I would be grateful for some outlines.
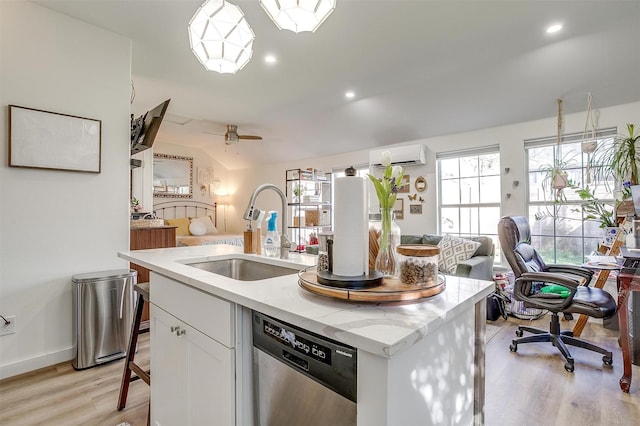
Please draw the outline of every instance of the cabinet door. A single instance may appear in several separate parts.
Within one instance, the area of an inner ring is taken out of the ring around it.
[[[186,424],[184,420],[186,416],[186,400],[187,378],[184,367],[185,366],[184,347],[182,340],[176,334],[176,328],[183,325],[179,320],[152,304],[150,309],[151,317],[150,324],[151,342],[151,423],[156,426],[166,426]]]
[[[152,424],[159,426],[174,425],[233,425],[235,421],[235,393],[234,350],[226,347],[174,317],[153,304],[151,310],[152,319],[151,332],[151,392]]]
[[[185,333],[181,336],[184,345],[186,365],[182,373],[187,375],[187,421],[180,424],[193,425],[235,425],[235,393],[234,350],[226,347],[193,328],[188,326],[184,326]]]

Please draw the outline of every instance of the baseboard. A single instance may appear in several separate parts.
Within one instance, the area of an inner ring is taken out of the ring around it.
[[[19,361],[13,363],[0,366],[0,380],[21,374],[63,362],[72,360],[75,355],[75,347],[70,348],[32,358]]]

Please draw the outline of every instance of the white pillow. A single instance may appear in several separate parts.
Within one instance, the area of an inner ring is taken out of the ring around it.
[[[189,226],[189,231],[192,235],[197,236],[201,236],[206,234],[207,232],[207,228],[206,224],[202,221],[192,221]]]
[[[469,259],[481,245],[481,243],[474,241],[449,235],[444,235],[438,244],[440,250],[438,267],[441,272],[451,274],[455,273],[459,262]]]
[[[211,216],[203,216],[201,217],[193,218],[191,219],[191,223],[198,222],[204,224],[204,225],[206,229],[205,234],[217,234],[217,230],[212,221],[210,217]]]

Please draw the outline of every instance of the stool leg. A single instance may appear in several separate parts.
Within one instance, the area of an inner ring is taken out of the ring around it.
[[[144,298],[139,293],[136,303],[136,310],[134,320],[132,323],[129,346],[128,348],[123,371],[117,409],[119,411],[125,408],[132,371],[130,365],[134,358],[142,315],[144,304]]]

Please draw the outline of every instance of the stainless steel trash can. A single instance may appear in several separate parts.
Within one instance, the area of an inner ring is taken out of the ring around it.
[[[72,363],[74,369],[83,369],[107,362],[125,357],[133,318],[134,292],[133,287],[137,280],[137,270],[120,269],[74,275],[72,279],[74,334],[76,342],[76,356]]]

